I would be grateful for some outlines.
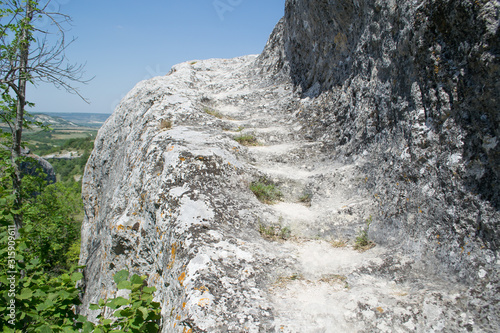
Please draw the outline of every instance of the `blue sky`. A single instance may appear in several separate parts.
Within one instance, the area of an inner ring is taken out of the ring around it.
[[[134,0],[52,0],[53,8],[72,17],[72,25],[65,36],[78,38],[68,49],[67,56],[70,62],[86,63],[85,70],[87,77],[96,77],[86,85],[80,85],[80,91],[92,104],[87,104],[78,97],[47,85],[28,88],[28,100],[35,103],[34,112],[80,112],[111,113],[118,102],[137,82],[150,77],[166,74],[174,64],[190,60],[214,58],[230,58],[243,55],[260,53],[275,25],[283,15],[285,0]]]

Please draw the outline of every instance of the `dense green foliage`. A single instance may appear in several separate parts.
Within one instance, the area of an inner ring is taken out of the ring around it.
[[[40,194],[30,199],[23,209],[26,236],[30,239],[30,251],[34,252],[45,266],[47,271],[51,273],[58,273],[66,271],[72,266],[76,264],[74,256],[69,250],[79,246],[81,221],[76,219],[81,216],[83,208],[80,193],[79,184],[75,182],[71,183],[58,183],[45,186]]]
[[[25,198],[23,209],[26,219],[25,227],[19,230],[20,236],[16,239],[13,227],[13,204],[14,198],[10,181],[13,168],[10,164],[10,151],[3,148],[0,152],[0,221],[0,269],[2,273],[0,277],[0,326],[4,332],[75,332],[84,325],[84,317],[79,321],[73,306],[80,305],[79,292],[74,283],[81,278],[81,274],[70,271],[64,274],[55,275],[63,270],[67,270],[70,264],[69,257],[65,254],[78,237],[78,225],[71,218],[78,201],[74,200],[69,204],[65,199],[71,190],[59,184],[47,186],[42,178],[25,176],[22,194]],[[10,317],[12,307],[14,317]]]
[[[74,159],[48,159],[48,160],[54,168],[59,181],[65,182],[69,182],[74,181],[78,178],[83,175],[85,166],[90,154],[89,152],[85,152],[82,156]]]
[[[101,314],[98,316],[99,322],[94,331],[96,333],[112,332],[155,333],[160,329],[158,323],[161,317],[160,314],[161,307],[160,303],[153,301],[153,294],[157,289],[154,287],[148,287],[145,283],[146,276],[139,276],[135,274],[129,279],[129,272],[125,269],[115,274],[114,279],[118,290],[130,290],[128,298],[118,297],[106,300],[100,300],[98,304],[91,304],[90,310],[101,310]],[[106,319],[103,314],[106,307],[116,311],[113,312],[114,319]]]

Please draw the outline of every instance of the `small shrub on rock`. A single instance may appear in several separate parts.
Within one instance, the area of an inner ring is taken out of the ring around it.
[[[258,180],[260,181],[253,182],[250,186],[250,190],[255,194],[259,201],[268,204],[272,204],[278,202],[282,197],[282,192],[278,189],[276,185],[267,183],[265,180]]]

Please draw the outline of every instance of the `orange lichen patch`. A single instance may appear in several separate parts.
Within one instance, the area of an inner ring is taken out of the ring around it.
[[[210,303],[210,299],[208,298],[203,298],[199,300],[198,304],[200,307],[204,307],[208,305]]]
[[[440,237],[440,235],[438,235],[435,237],[439,239]]]
[[[202,293],[207,292],[209,292],[209,289],[207,287],[203,286],[196,288],[193,289],[201,291]]]
[[[176,320],[178,320],[178,322],[181,318],[181,316],[179,315],[176,317]]]
[[[198,159],[200,160],[204,160],[204,157],[203,156],[199,156]]]
[[[170,146],[172,147],[169,147],[167,151],[169,152],[173,151],[174,147],[175,146]]]
[[[188,303],[184,302],[182,304],[182,308],[185,309],[185,308],[187,304]]]
[[[186,273],[185,272],[181,273],[181,274],[178,279],[181,286],[183,286],[183,283],[186,277]]]
[[[173,245],[172,243],[171,257],[170,262],[167,267],[169,269],[171,269],[173,266],[175,261],[176,255],[176,249],[177,245],[175,242]]]
[[[191,329],[188,329],[185,327],[184,326],[183,333],[191,333],[194,331],[190,328]]]
[[[179,157],[179,160],[183,162],[184,161],[187,159],[183,157]]]
[[[376,308],[376,309],[379,313],[383,313],[384,312],[383,308],[379,307]]]
[[[160,279],[160,275],[158,273],[154,273],[152,276],[152,280],[156,282]]]
[[[122,225],[118,225],[117,228],[118,231],[124,231],[125,229],[126,228]]]

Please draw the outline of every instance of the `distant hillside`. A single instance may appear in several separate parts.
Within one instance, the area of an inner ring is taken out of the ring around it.
[[[111,114],[93,113],[60,113],[46,112],[44,113],[33,113],[35,120],[51,126],[52,127],[88,127],[97,128],[101,127],[106,120]]]

